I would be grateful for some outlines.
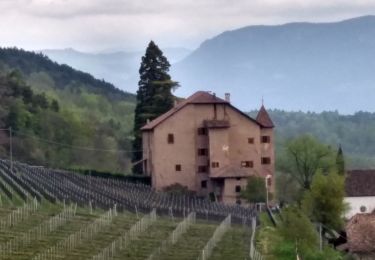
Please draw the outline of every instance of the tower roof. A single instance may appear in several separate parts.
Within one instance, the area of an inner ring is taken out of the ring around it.
[[[262,105],[257,115],[256,120],[262,127],[267,128],[273,128],[274,126],[274,125],[268,113],[263,104]]]

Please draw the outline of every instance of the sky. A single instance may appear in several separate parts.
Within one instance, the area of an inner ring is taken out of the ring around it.
[[[119,50],[142,50],[151,39],[157,42],[160,47],[183,47],[191,49],[198,47],[201,42],[222,32],[250,25],[267,24],[278,24],[301,21],[318,22],[327,22],[336,21],[363,15],[375,14],[375,0],[228,0],[84,0],[0,0],[0,46],[15,46],[29,50],[52,49],[66,48],[71,47],[81,51],[93,52]]]

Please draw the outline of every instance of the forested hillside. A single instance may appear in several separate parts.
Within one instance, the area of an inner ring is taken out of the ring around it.
[[[14,132],[13,149],[14,157],[18,160],[38,164],[67,168],[88,168],[102,171],[123,172],[129,172],[129,153],[131,149],[130,139],[133,123],[133,115],[135,96],[117,89],[109,83],[95,79],[89,74],[77,71],[65,65],[59,65],[53,62],[43,55],[16,49],[0,49],[0,85],[1,92],[0,115],[0,128],[12,127]],[[0,156],[6,158],[9,154],[9,145],[8,132],[3,130],[0,133]]]
[[[341,115],[337,112],[308,113],[300,112],[288,112],[280,110],[269,110],[270,115],[276,126],[275,130],[277,139],[277,154],[283,153],[282,148],[286,140],[305,134],[310,134],[316,137],[323,142],[330,145],[336,149],[341,144],[345,155],[347,159],[347,166],[350,168],[375,168],[375,113],[363,112],[358,112],[352,115]],[[253,111],[250,114],[255,116],[257,111]]]

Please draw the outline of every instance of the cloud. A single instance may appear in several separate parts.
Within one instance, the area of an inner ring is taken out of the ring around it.
[[[375,13],[375,2],[368,0],[264,0],[201,0],[197,1],[189,0],[0,0],[0,45],[15,45],[26,48],[50,48],[71,47],[87,50],[94,50],[116,48],[135,48],[142,49],[149,39],[154,39],[163,46],[177,46],[196,47],[201,41],[224,31],[255,24],[276,24],[297,21],[334,21],[351,17]]]

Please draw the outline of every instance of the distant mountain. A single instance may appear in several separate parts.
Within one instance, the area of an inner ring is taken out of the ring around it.
[[[246,111],[258,107],[263,96],[268,107],[292,110],[317,111],[338,109],[342,113],[352,113],[359,110],[375,111],[375,43],[375,16],[366,16],[338,22],[330,23],[295,23],[273,26],[251,26],[223,33],[202,43],[200,47],[180,62],[172,66],[172,77],[181,83],[182,87],[177,91],[177,95],[185,96],[199,89],[211,90],[222,96],[226,92],[231,92],[233,103]]]
[[[96,78],[103,79],[126,91],[135,93],[137,89],[137,85],[139,78],[138,72],[142,56],[145,52],[127,52],[123,51],[99,53],[86,53],[77,51],[71,48],[66,49],[44,50],[40,51],[51,59],[61,64],[67,64],[72,67],[89,73],[96,77]],[[184,48],[167,48],[163,50],[170,63],[174,63],[179,61],[186,57],[191,51]]]

